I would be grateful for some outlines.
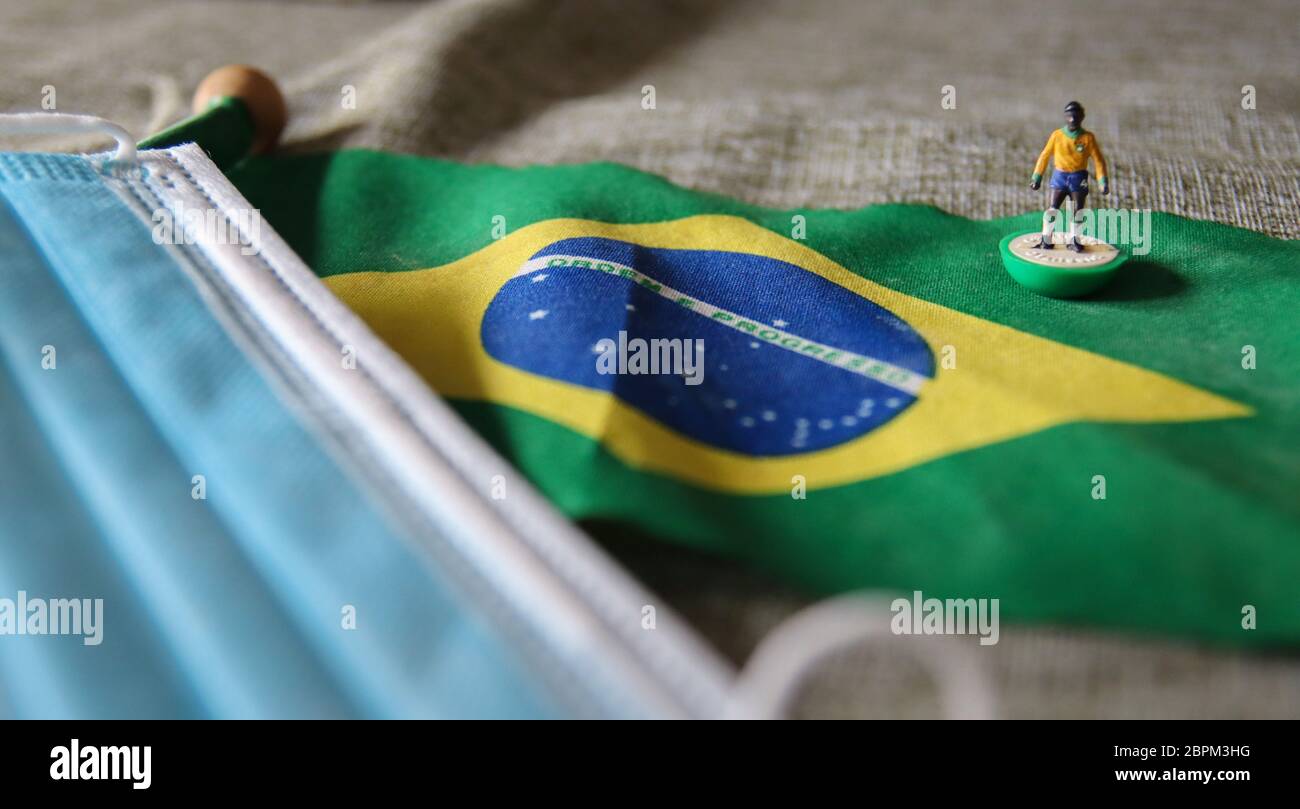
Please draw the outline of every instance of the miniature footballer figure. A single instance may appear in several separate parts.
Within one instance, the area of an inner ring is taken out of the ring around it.
[[[1128,256],[1125,252],[1090,233],[1079,233],[1087,220],[1084,210],[1089,189],[1089,160],[1095,161],[1095,171],[1103,194],[1110,193],[1107,164],[1094,135],[1082,128],[1084,109],[1077,101],[1071,101],[1064,108],[1066,126],[1052,133],[1038,159],[1031,180],[1031,189],[1039,190],[1050,158],[1055,165],[1050,182],[1051,201],[1043,217],[1042,232],[1032,231],[1007,234],[998,245],[1004,267],[1016,282],[1033,292],[1053,298],[1081,297],[1099,289],[1113,278]],[[1074,209],[1065,250],[1054,250],[1053,232],[1068,194],[1072,199]]]
[[[1050,182],[1052,193],[1050,206],[1045,213],[1039,249],[1048,250],[1053,248],[1052,231],[1059,215],[1061,205],[1067,195],[1072,196],[1074,212],[1070,222],[1068,248],[1077,253],[1083,252],[1084,246],[1078,237],[1078,228],[1089,190],[1088,158],[1095,162],[1096,174],[1103,195],[1110,193],[1105,159],[1093,133],[1081,128],[1086,111],[1078,101],[1070,101],[1064,108],[1066,127],[1053,131],[1035,165],[1030,186],[1032,190],[1039,190],[1050,157],[1055,167]]]

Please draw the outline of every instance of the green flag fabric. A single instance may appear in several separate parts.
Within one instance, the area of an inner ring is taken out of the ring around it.
[[[628,526],[663,540],[743,559],[814,593],[871,588],[945,598],[997,598],[1005,620],[1098,626],[1239,645],[1295,645],[1300,636],[1300,340],[1300,245],[1239,228],[1151,213],[1149,253],[1131,256],[1113,283],[1082,301],[1052,300],[1018,287],[1002,268],[997,244],[1006,234],[1038,229],[1040,214],[977,222],[919,205],[877,205],[858,210],[771,210],[674,186],[659,177],[609,163],[509,169],[351,149],[327,154],[253,158],[230,171],[231,179],[316,272],[522,473],[572,518]],[[664,368],[638,363],[662,340]]]

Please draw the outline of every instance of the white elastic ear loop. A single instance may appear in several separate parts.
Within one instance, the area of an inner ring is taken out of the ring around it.
[[[764,638],[738,677],[724,716],[730,719],[767,719],[784,717],[801,684],[821,660],[833,652],[867,640],[877,641],[903,653],[912,652],[938,683],[946,719],[993,719],[996,713],[996,697],[968,637],[899,635],[892,632],[890,601],[884,598],[847,595],[816,603],[786,620]]]
[[[22,113],[0,114],[0,132],[20,134],[64,134],[101,133],[116,139],[117,149],[113,159],[117,163],[135,163],[137,155],[135,140],[129,132],[119,125],[94,116],[45,112],[35,113]]]

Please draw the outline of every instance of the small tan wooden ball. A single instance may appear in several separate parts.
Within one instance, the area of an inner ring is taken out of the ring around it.
[[[283,95],[274,80],[256,68],[244,65],[229,65],[217,69],[203,79],[196,91],[193,100],[193,109],[196,114],[205,111],[213,100],[220,97],[237,97],[245,103],[253,120],[254,128],[253,153],[264,153],[274,147],[287,121],[287,108]]]

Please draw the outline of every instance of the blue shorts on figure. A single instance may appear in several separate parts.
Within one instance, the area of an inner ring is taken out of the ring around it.
[[[1049,188],[1072,193],[1087,193],[1089,172],[1087,170],[1067,172],[1057,170],[1053,172]]]

